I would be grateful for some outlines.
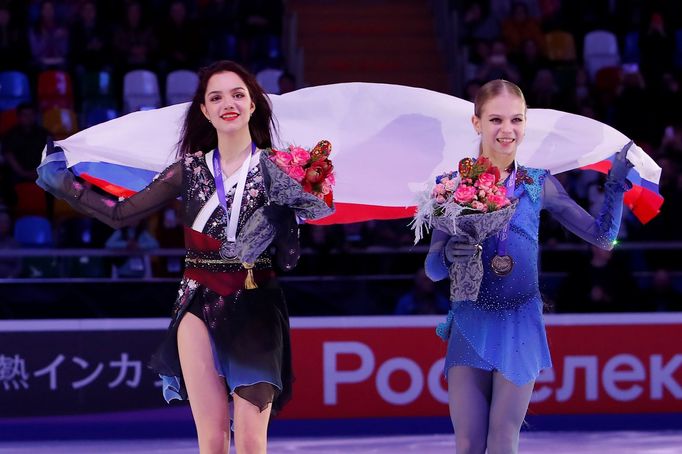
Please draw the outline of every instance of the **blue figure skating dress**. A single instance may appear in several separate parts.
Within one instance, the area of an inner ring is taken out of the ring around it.
[[[542,314],[543,303],[538,285],[538,239],[540,211],[545,208],[566,228],[585,240],[602,248],[610,249],[618,233],[622,211],[623,192],[627,189],[625,183],[606,179],[604,203],[596,220],[569,197],[557,179],[544,170],[518,166],[514,194],[519,202],[510,223],[506,252],[514,259],[514,267],[507,276],[498,276],[489,265],[497,250],[497,237],[493,236],[483,242],[482,256],[484,267],[484,274],[477,301],[452,301],[447,320],[439,329],[439,335],[448,341],[448,345],[444,371],[446,375],[451,366],[459,365],[499,372],[512,383],[520,386],[535,380],[542,369],[552,366]],[[447,277],[448,269],[442,259],[442,251],[431,250],[426,259],[427,274],[435,280]]]

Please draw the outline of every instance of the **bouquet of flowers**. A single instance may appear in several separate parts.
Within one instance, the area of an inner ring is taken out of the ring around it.
[[[322,218],[334,213],[332,190],[334,182],[333,166],[328,157],[331,152],[331,144],[327,141],[321,141],[310,151],[300,147],[291,146],[284,150],[271,150],[267,153],[261,154],[260,162],[269,203],[255,210],[241,229],[237,241],[237,253],[243,262],[253,263],[270,244],[275,244],[277,251],[276,259],[281,269],[290,269],[294,267],[300,254],[300,245],[298,239],[298,220],[313,220]]]
[[[423,195],[412,223],[412,227],[415,231],[415,244],[421,239],[423,229],[434,228],[445,232],[452,236],[456,235],[464,242],[479,245],[486,239],[498,233],[507,225],[515,210],[517,204],[507,197],[506,189],[500,179],[500,171],[486,157],[481,157],[476,160],[467,158],[461,160],[457,171],[447,172],[437,177],[433,188]],[[450,267],[451,291],[451,299],[455,301],[477,299],[483,274],[483,263],[480,253],[474,255],[466,262],[455,262]]]
[[[325,201],[328,206],[332,207],[333,195],[332,189],[335,183],[332,161],[328,158],[331,151],[331,143],[323,139],[313,149],[309,151],[302,147],[291,145],[285,150],[272,149],[270,159],[282,170],[293,179],[302,185],[305,191]]]

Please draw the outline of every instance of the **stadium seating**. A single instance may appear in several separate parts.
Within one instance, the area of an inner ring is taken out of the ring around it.
[[[157,75],[149,70],[132,70],[125,74],[123,86],[123,95],[124,113],[157,108],[161,106],[161,100]]]
[[[188,70],[177,70],[169,73],[166,79],[166,105],[172,105],[191,101],[199,82],[197,74]]]
[[[24,73],[17,71],[2,71],[0,74],[0,111],[16,108],[19,103],[31,101],[31,92],[28,77]]]

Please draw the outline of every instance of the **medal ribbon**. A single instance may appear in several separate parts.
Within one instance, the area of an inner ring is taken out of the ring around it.
[[[256,150],[256,146],[252,141],[249,157],[245,159],[239,171],[235,193],[230,211],[228,212],[226,200],[226,194],[223,179],[223,173],[220,164],[220,156],[218,148],[214,149],[213,160],[214,176],[216,189],[220,203],[228,217],[225,229],[227,243],[236,243],[236,235],[241,207],[241,203],[245,187],[246,180],[251,160]]]
[[[502,230],[498,233],[497,242],[497,251],[496,255],[501,256],[501,257],[506,256],[508,234],[510,221],[502,228]],[[507,198],[511,198],[514,194],[516,178],[517,167],[516,166],[516,162],[514,162],[514,168],[512,172],[508,177],[505,183],[506,194]]]

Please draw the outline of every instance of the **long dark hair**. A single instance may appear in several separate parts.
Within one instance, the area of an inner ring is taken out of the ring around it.
[[[204,102],[208,81],[215,74],[225,72],[232,72],[238,75],[245,84],[255,108],[249,122],[249,129],[252,140],[258,148],[263,149],[272,147],[272,137],[276,132],[276,125],[272,113],[272,109],[269,99],[252,74],[240,65],[232,61],[222,60],[214,63],[199,70],[199,83],[191,103],[187,111],[178,144],[177,156],[181,157],[189,153],[200,151],[207,152],[217,147],[217,131],[208,121],[201,110],[201,106]]]

